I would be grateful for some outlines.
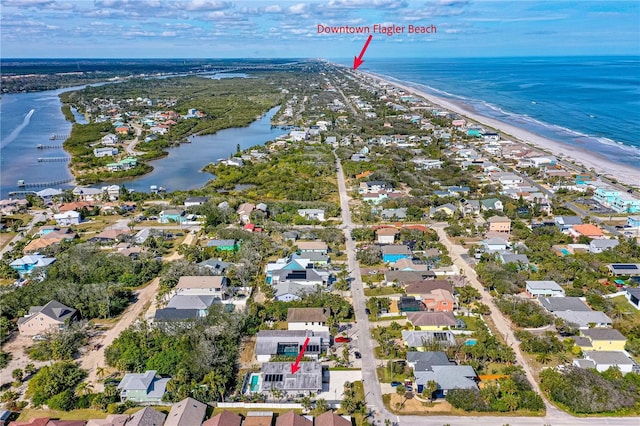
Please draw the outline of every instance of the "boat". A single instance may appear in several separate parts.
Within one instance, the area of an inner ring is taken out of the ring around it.
[[[25,181],[21,179],[17,181],[17,185],[18,187],[22,187],[26,186]]]
[[[151,191],[156,191],[158,190],[158,186],[156,185],[151,185],[150,188]]]

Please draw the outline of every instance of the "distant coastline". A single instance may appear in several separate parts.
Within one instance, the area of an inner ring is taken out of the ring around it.
[[[513,138],[513,142],[528,144],[549,152],[561,159],[571,163],[575,163],[575,167],[595,170],[600,175],[636,188],[640,187],[640,168],[636,168],[623,164],[615,163],[604,157],[588,150],[579,150],[560,142],[546,138],[529,131],[487,116],[481,115],[470,106],[458,101],[454,101],[430,94],[416,87],[410,82],[400,82],[396,79],[375,73],[362,71],[362,74],[400,88],[423,98],[432,103],[452,112],[454,112],[479,124],[489,127]]]

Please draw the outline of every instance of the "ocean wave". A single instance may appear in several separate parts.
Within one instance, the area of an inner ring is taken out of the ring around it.
[[[511,112],[489,102],[459,95],[421,83],[403,80],[389,76],[384,76],[388,81],[395,82],[445,98],[460,101],[477,110],[484,109],[480,113],[492,118],[517,126],[557,141],[570,145],[575,144],[577,139],[582,139],[589,145],[589,149],[595,152],[600,152],[598,145],[606,147],[610,158],[614,154],[611,149],[619,150],[625,157],[640,158],[640,147],[630,145],[604,137],[584,133],[561,125],[545,122],[525,114]]]

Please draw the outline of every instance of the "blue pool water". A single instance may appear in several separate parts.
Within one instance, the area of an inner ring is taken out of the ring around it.
[[[467,346],[472,346],[476,344],[477,342],[477,340],[475,339],[470,339],[464,342],[466,343],[463,343]]]
[[[255,392],[259,391],[258,380],[259,382],[259,376],[257,375],[252,375],[251,378],[250,384],[250,388],[251,392]]]

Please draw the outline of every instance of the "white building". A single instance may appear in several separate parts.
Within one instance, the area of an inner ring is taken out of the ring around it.
[[[564,289],[554,281],[526,281],[526,289],[527,293],[533,297],[564,297],[565,295]]]
[[[67,212],[56,214],[55,213],[54,218],[59,226],[63,226],[76,225],[80,223],[81,221],[80,213],[72,210]]]

